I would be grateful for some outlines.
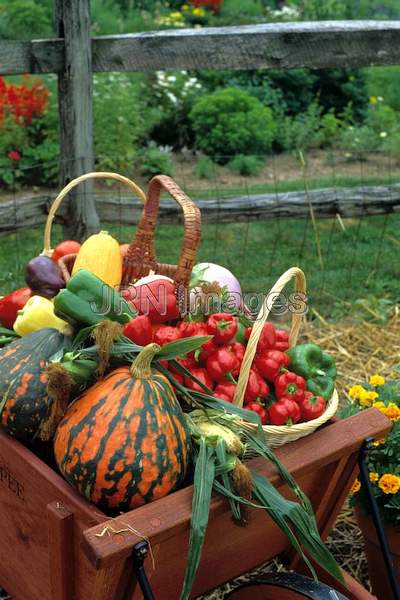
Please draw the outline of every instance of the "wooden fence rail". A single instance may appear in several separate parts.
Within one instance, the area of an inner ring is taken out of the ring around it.
[[[95,37],[91,39],[93,71],[148,71],[172,69],[217,69],[294,68],[305,67],[314,68],[372,66],[395,64],[400,63],[400,21],[327,21],[321,22],[263,24],[246,26],[170,30],[153,32]],[[22,41],[0,41],[0,70],[1,74],[31,73],[63,73],[65,66],[64,61],[65,41],[60,39]]]
[[[344,218],[400,212],[400,184],[391,186],[374,186],[350,188],[311,190],[307,196],[304,192],[290,192],[277,194],[261,194],[250,196],[238,196],[222,198],[217,200],[194,199],[202,212],[203,223],[231,223],[241,221],[264,221],[277,218],[307,218],[310,213],[309,203],[311,201],[316,218],[327,218],[339,215]],[[43,225],[53,198],[47,195],[21,198],[0,203],[0,234]],[[141,213],[142,205],[138,199],[125,195],[118,196],[110,193],[93,196],[102,223],[137,224]],[[165,198],[160,205],[159,223],[172,224],[180,222],[182,215],[180,209],[175,202]],[[57,221],[63,223],[66,209],[61,206]]]

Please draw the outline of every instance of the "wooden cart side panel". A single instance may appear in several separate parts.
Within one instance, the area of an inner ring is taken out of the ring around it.
[[[59,600],[53,595],[51,586],[60,594],[70,593],[71,587],[61,592],[52,571],[56,568],[62,571],[68,568],[65,556],[58,556],[53,553],[59,551],[64,540],[73,539],[73,551],[75,567],[73,596],[67,596],[68,600],[77,600],[81,598],[90,598],[90,593],[96,573],[95,568],[90,564],[82,550],[82,531],[106,519],[102,513],[77,495],[71,487],[56,473],[30,451],[15,440],[0,431],[0,513],[1,517],[0,536],[0,586],[5,588],[16,600]],[[58,504],[68,513],[73,514],[73,522],[68,518],[58,523],[53,511],[49,516],[48,505],[54,506]],[[71,534],[70,528],[72,524],[73,530]]]
[[[335,463],[345,457],[357,452],[365,437],[385,436],[390,429],[391,423],[381,412],[371,408],[343,421],[339,421],[322,428],[312,435],[277,449],[276,454],[282,462],[298,481],[310,474]],[[110,523],[114,529],[123,529],[129,527],[150,539],[155,546],[172,537],[178,537],[188,530],[191,514],[192,488],[188,487],[162,499],[113,519]],[[118,536],[97,537],[102,528],[97,526],[84,532],[85,547],[92,562],[99,568],[104,568],[118,560],[127,558],[131,554],[132,546],[140,540],[140,536],[128,531]],[[262,457],[249,461],[249,466],[258,472],[267,476],[274,485],[278,486],[282,483],[276,469]],[[228,511],[224,500],[214,494],[211,506],[210,520],[216,519]]]

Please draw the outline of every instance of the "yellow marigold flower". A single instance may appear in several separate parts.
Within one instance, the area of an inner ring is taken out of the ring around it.
[[[379,99],[375,96],[370,96],[369,100],[370,104],[377,104],[378,100]]]
[[[385,384],[385,378],[382,376],[377,374],[373,374],[375,375],[370,376],[369,380],[369,384],[375,387],[380,386]]]
[[[354,385],[349,389],[348,393],[351,399],[360,399],[362,393],[366,392],[366,390],[360,385]]]
[[[377,409],[384,413],[384,415],[386,411],[386,407],[384,403],[385,402],[380,401],[376,402],[374,402],[372,406]]]
[[[205,11],[204,8],[200,7],[197,7],[193,9],[192,12],[193,15],[198,17],[202,17],[205,15]]]
[[[182,10],[182,11],[187,12],[189,9],[190,8],[188,4],[185,4],[181,6]]]
[[[394,403],[390,402],[386,409],[384,413],[387,417],[393,421],[396,421],[400,419],[400,410],[398,406]]]
[[[369,474],[369,478],[372,483],[374,483],[378,481],[379,479],[379,474],[376,472],[370,472]]]
[[[400,479],[397,475],[389,474],[384,474],[379,480],[378,487],[386,494],[396,494],[400,489]]]
[[[183,19],[183,17],[181,13],[179,12],[172,12],[171,14],[170,12],[169,18],[174,21],[182,21]]]
[[[365,406],[372,406],[373,402],[378,398],[378,393],[374,391],[371,391],[363,390],[360,395],[359,401],[360,405]]]
[[[358,492],[361,488],[361,484],[358,478],[354,481],[354,482],[350,490],[350,495],[353,495]]]

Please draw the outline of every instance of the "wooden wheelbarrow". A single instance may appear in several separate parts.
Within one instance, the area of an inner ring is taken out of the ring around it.
[[[179,598],[187,557],[192,491],[190,486],[162,499],[112,519],[83,499],[53,470],[29,450],[13,439],[0,432],[0,584],[17,600],[138,600],[143,597],[135,576],[134,560],[145,538],[149,541],[154,561],[146,560],[146,572],[156,600],[174,600]],[[331,422],[314,434],[280,448],[275,451],[312,501],[322,538],[329,534],[357,473],[358,451],[367,437],[381,438],[390,430],[390,421],[377,410],[370,408],[344,421]],[[298,571],[301,567],[286,538],[266,514],[253,511],[249,526],[244,528],[233,525],[227,502],[216,495],[212,502],[209,526],[200,566],[193,591],[193,598],[283,553],[287,554],[289,567]],[[320,577],[351,600],[365,600],[373,598],[346,573],[347,590],[319,571]],[[250,461],[252,468],[267,476],[285,494],[290,494],[271,465],[259,457]],[[281,593],[276,597],[281,600],[286,597]]]

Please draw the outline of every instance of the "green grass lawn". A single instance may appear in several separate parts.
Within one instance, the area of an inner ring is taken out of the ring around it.
[[[344,220],[345,231],[335,219],[318,220],[317,224],[323,261],[322,268],[317,253],[316,238],[309,220],[280,220],[261,222],[204,225],[198,260],[215,262],[224,265],[235,273],[246,292],[266,292],[283,271],[296,264],[306,271],[311,306],[326,317],[342,316],[351,310],[355,300],[369,297],[386,298],[396,302],[400,299],[400,234],[400,215],[391,215]],[[24,284],[24,268],[27,261],[42,251],[42,228],[0,237],[0,290],[2,294]],[[182,227],[178,225],[161,225],[157,233],[157,250],[160,261],[176,263],[182,237]],[[134,228],[110,225],[109,229],[121,242],[130,241]],[[61,240],[61,227],[54,227],[54,244]]]

